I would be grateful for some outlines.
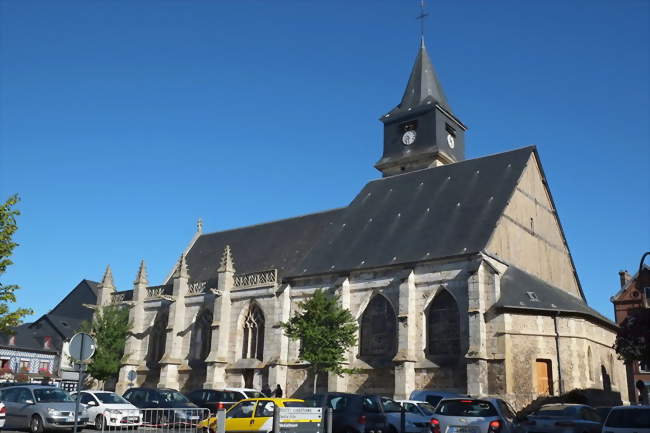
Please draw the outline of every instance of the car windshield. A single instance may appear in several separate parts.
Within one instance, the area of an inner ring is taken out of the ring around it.
[[[422,411],[425,415],[429,416],[434,414],[435,412],[435,408],[431,405],[427,403],[417,403],[418,406]]]
[[[389,413],[394,412],[401,412],[402,408],[400,404],[391,399],[383,397],[381,399],[382,406],[385,412]]]
[[[247,397],[248,398],[265,398],[266,396],[261,393],[257,391],[251,391],[248,390],[244,391],[244,393]]]
[[[184,396],[180,393],[176,391],[170,390],[160,390],[159,393],[163,401],[167,402],[180,403],[186,403],[190,401]]]
[[[475,417],[488,417],[497,416],[497,413],[494,407],[490,402],[481,400],[442,400],[436,409],[436,413],[441,415],[452,416]]]
[[[71,402],[73,401],[69,394],[62,390],[57,388],[43,388],[41,389],[34,389],[33,391],[36,402],[46,403],[55,402]]]
[[[631,408],[629,409],[612,409],[605,423],[605,427],[618,428],[650,428],[650,408]]]
[[[113,393],[98,393],[94,395],[101,402],[105,404],[129,404],[129,402],[125,400],[125,399],[118,395]]]
[[[549,405],[541,408],[534,412],[533,416],[548,417],[570,417],[574,415],[574,411],[572,406],[554,405]]]

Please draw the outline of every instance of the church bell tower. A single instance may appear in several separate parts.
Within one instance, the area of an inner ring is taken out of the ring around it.
[[[457,162],[464,159],[464,134],[467,127],[455,117],[450,108],[431,62],[422,37],[420,47],[403,96],[400,103],[392,110],[380,118],[384,125],[384,149],[382,158],[374,165],[385,177],[416,170]]]

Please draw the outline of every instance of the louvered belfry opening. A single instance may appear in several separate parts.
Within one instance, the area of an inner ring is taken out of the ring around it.
[[[244,318],[243,331],[242,358],[247,359],[257,359],[263,361],[265,320],[264,315],[259,307],[254,303],[250,305],[249,310]]]

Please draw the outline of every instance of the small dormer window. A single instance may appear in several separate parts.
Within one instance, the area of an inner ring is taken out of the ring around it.
[[[46,336],[45,338],[44,336],[43,348],[46,349],[51,349],[52,347],[52,337],[50,336]]]
[[[526,292],[528,296],[530,301],[533,302],[540,302],[540,301],[535,292],[531,291],[527,291],[529,292]]]
[[[9,343],[7,343],[11,346],[15,346],[16,344],[16,337],[12,335],[12,336],[9,337]]]

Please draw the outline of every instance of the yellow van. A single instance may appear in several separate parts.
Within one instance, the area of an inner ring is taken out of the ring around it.
[[[226,413],[226,432],[270,432],[273,428],[273,415],[275,406],[282,407],[305,407],[304,400],[285,398],[256,398],[254,399],[245,399],[240,401],[231,407]],[[200,430],[216,433],[216,417],[214,416],[200,422],[196,427]]]

